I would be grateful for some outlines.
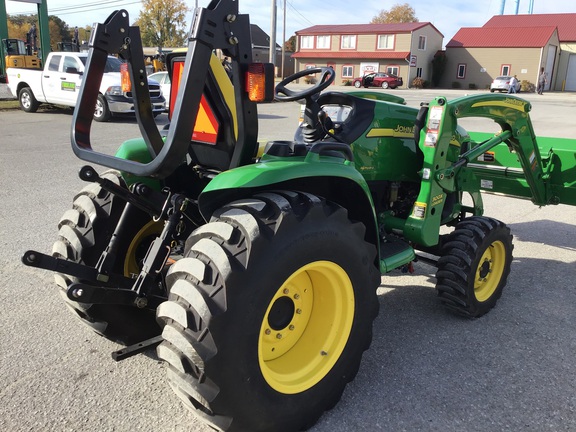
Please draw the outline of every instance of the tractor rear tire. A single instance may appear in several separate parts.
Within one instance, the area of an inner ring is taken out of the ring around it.
[[[217,211],[209,223],[193,232],[188,241],[185,257],[172,266],[167,276],[170,298],[157,309],[157,317],[164,325],[163,342],[158,348],[158,356],[167,362],[169,384],[186,406],[202,420],[218,430],[229,431],[298,431],[312,426],[322,414],[338,402],[347,383],[353,380],[359,368],[362,355],[371,343],[372,324],[378,312],[377,288],[380,282],[380,275],[375,263],[376,249],[364,240],[364,224],[351,222],[345,209],[310,194],[283,191],[275,193],[261,193],[251,198],[230,203]]]
[[[446,308],[458,314],[473,318],[482,316],[494,307],[501,296],[509,274],[512,261],[513,244],[509,228],[503,223],[495,219],[484,217],[470,217],[459,222],[452,233],[448,236],[442,247],[441,257],[438,261],[437,282],[436,288],[441,301]]]
[[[56,257],[91,266],[96,265],[101,254],[106,248],[117,225],[125,205],[125,201],[102,189],[97,183],[86,185],[75,197],[73,207],[64,214],[59,223],[59,238],[54,244],[52,254]],[[121,305],[77,303],[69,299],[66,293],[69,285],[79,279],[63,274],[55,274],[55,280],[67,306],[81,321],[97,333],[113,341],[128,345],[137,343],[160,334],[161,330],[155,319],[154,311]],[[139,272],[139,262],[144,256],[152,239],[160,232],[162,227],[152,221],[149,215],[134,208],[134,213],[128,228],[119,236],[119,246],[113,271],[129,277]],[[117,171],[108,171],[101,176],[119,185],[124,184]]]

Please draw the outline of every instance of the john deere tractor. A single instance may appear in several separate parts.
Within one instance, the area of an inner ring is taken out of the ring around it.
[[[484,94],[451,100],[439,96],[419,109],[407,107],[400,98],[375,97],[366,92],[324,92],[335,78],[332,68],[316,68],[296,73],[274,87],[272,65],[252,63],[249,17],[238,13],[237,0],[213,0],[206,8],[197,8],[186,51],[166,58],[172,84],[170,125],[160,132],[152,115],[139,28],[130,26],[127,11],[117,11],[93,30],[84,82],[74,115],[71,136],[73,150],[80,159],[109,168],[103,174],[86,164],[79,176],[89,184],[74,197],[72,208],[62,216],[52,254],[30,251],[23,255],[24,264],[54,271],[60,292],[73,314],[99,334],[128,346],[112,354],[117,361],[156,346],[158,356],[166,362],[169,384],[189,409],[215,429],[226,431],[296,431],[308,428],[339,401],[345,387],[356,376],[363,352],[370,346],[382,275],[421,259],[436,267],[437,290],[441,303],[450,311],[474,319],[490,311],[501,295],[511,268],[513,247],[510,229],[502,222],[483,215],[482,190],[532,199],[535,205],[576,204],[574,141],[537,141],[529,118],[530,102],[512,96]],[[126,59],[142,137],[123,143],[115,155],[100,153],[91,142],[91,125],[101,76],[109,53]],[[292,139],[258,144],[257,103],[305,100],[304,119]],[[492,118],[502,129],[498,135],[468,134],[457,122],[462,117]],[[318,83],[298,91],[289,83],[315,73]],[[232,62],[229,75],[213,52],[220,49]]]

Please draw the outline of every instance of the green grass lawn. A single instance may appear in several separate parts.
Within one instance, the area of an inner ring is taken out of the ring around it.
[[[0,100],[0,111],[19,109],[19,104],[18,100]]]

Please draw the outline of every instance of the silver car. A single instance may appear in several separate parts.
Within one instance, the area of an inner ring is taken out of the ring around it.
[[[490,86],[490,90],[492,93],[496,91],[503,92],[508,92],[510,86],[510,82],[513,76],[497,76],[493,81]],[[516,93],[520,92],[521,85],[519,79],[516,84]]]

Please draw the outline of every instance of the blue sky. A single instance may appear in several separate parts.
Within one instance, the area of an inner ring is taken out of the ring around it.
[[[444,36],[445,45],[461,27],[480,27],[492,16],[499,14],[503,0],[362,0],[358,1],[344,0],[319,1],[303,0],[286,0],[286,39],[297,31],[311,26],[321,24],[360,24],[367,23],[383,9],[388,10],[396,4],[407,2],[413,7],[419,20],[433,23]],[[137,19],[142,3],[136,0],[47,0],[49,13],[58,16],[71,26],[83,26],[104,21],[110,12],[122,8],[128,11],[132,20]],[[251,22],[258,25],[270,35],[271,29],[271,18],[272,0],[239,0],[240,12],[250,14]],[[576,0],[534,0],[534,13],[576,13]],[[8,14],[34,12],[37,7],[33,4],[6,0]],[[277,41],[281,42],[283,31],[283,8],[284,0],[276,0],[278,5],[277,26]],[[516,0],[506,0],[505,14],[514,14],[516,7]],[[528,12],[529,0],[519,0],[519,13],[524,14]],[[207,6],[209,0],[198,0],[199,6]],[[187,4],[193,8],[196,0],[186,0]],[[191,14],[187,20],[190,26]]]

